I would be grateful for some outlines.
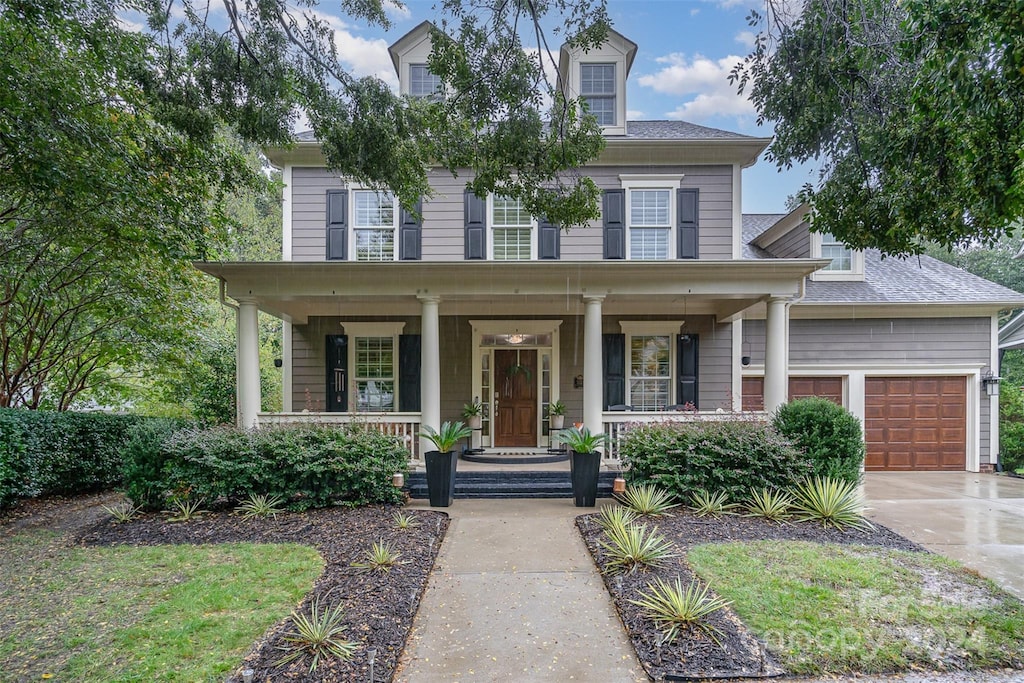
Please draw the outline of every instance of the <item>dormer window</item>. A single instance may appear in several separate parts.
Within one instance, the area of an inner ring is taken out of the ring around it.
[[[811,279],[817,281],[864,281],[864,252],[859,250],[853,250],[835,237],[831,232],[810,232],[810,257],[828,259],[832,261],[820,270],[811,274]]]
[[[837,272],[851,272],[853,265],[853,251],[843,243],[835,238],[831,233],[823,233],[821,236],[821,258],[832,258],[832,262],[822,270]]]
[[[409,72],[410,76],[409,87],[409,95],[416,98],[427,98],[441,95],[442,89],[442,85],[440,77],[430,72],[427,65],[422,63],[409,64]]]
[[[603,126],[616,126],[616,80],[614,63],[586,64],[580,64],[581,74],[581,97],[587,107],[589,113],[595,117],[598,123]]]

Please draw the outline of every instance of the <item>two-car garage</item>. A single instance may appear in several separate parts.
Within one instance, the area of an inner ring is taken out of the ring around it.
[[[864,469],[871,471],[965,470],[967,447],[967,382],[964,376],[868,376],[864,378],[864,428],[867,451]],[[844,405],[844,376],[790,376],[789,399],[807,396],[821,396]],[[748,376],[743,379],[743,410],[759,410],[763,405],[763,378]]]

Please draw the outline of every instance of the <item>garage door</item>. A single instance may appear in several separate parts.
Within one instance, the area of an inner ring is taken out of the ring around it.
[[[818,396],[827,398],[839,405],[843,405],[843,377],[798,377],[792,376],[789,380],[789,400],[813,396]],[[742,402],[743,410],[763,410],[763,377],[744,377],[742,387]]]
[[[966,466],[966,377],[878,377],[865,379],[865,438],[867,449],[865,470],[965,470]]]

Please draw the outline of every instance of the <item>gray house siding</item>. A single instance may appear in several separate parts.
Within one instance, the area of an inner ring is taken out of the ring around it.
[[[732,168],[728,166],[633,166],[588,168],[587,172],[603,190],[621,187],[619,175],[683,173],[682,187],[700,189],[699,256],[703,259],[730,259],[732,254]],[[292,261],[322,261],[326,259],[326,190],[346,187],[336,173],[321,167],[293,167],[291,188],[292,204]],[[463,196],[466,177],[454,177],[446,170],[432,169],[429,174],[434,196],[423,201],[423,240],[422,258],[426,261],[462,261],[464,257],[464,221]],[[561,260],[601,260],[603,239],[600,220],[561,235]]]
[[[806,224],[802,224],[779,239],[767,245],[766,249],[777,258],[806,258],[810,256],[810,234]]]

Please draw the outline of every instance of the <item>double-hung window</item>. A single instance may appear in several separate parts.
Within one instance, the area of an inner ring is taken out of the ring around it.
[[[409,95],[415,98],[431,98],[440,97],[442,93],[442,85],[440,77],[430,72],[427,65],[422,63],[418,64],[410,64],[409,69]]]
[[[629,336],[629,358],[628,403],[636,410],[664,410],[670,403],[670,395],[672,371],[671,343],[672,335],[649,334]]]
[[[395,408],[395,356],[394,339],[391,335],[382,337],[356,337],[354,345],[354,378],[356,393],[356,410],[366,412],[393,412]]]
[[[581,86],[580,93],[589,113],[596,118],[599,125],[606,126],[613,126],[617,125],[616,116],[616,80],[614,63],[592,63],[580,65]]]
[[[490,198],[490,223],[492,230],[493,260],[529,260],[533,258],[533,230],[534,220],[520,200],[495,195]]]
[[[671,206],[672,192],[669,188],[631,189],[628,192],[629,210],[629,259],[663,260],[669,258],[671,231]]]
[[[353,194],[353,224],[355,261],[390,261],[395,259],[395,226],[397,213],[394,198],[390,193],[367,190],[356,190]]]
[[[853,254],[852,250],[830,233],[822,233],[821,238],[821,257],[831,259],[831,263],[822,270],[827,271],[836,271],[847,272],[853,270]]]

